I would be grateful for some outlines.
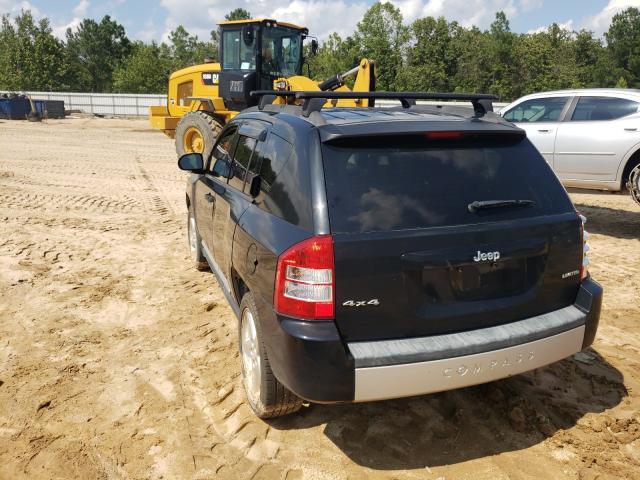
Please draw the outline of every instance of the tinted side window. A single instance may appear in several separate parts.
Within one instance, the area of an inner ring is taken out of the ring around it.
[[[239,135],[234,157],[232,164],[232,175],[229,180],[229,185],[241,191],[243,190],[247,169],[251,160],[254,150],[256,144],[256,140],[252,138],[243,135]]]
[[[521,103],[504,114],[502,117],[511,122],[547,122],[558,121],[559,118],[566,104],[568,97],[548,97],[528,100]]]
[[[262,153],[264,149],[264,142],[258,141],[255,148],[248,167],[244,190],[244,194],[245,193],[249,194],[249,191],[251,182],[254,177],[260,175],[260,171],[263,155]]]
[[[293,145],[271,132],[261,149],[261,162],[260,166],[261,188],[260,194],[256,200],[259,207],[275,215],[292,223],[297,224],[299,220],[297,209],[287,190],[291,188],[295,179],[291,178],[291,172],[287,172],[285,167],[293,151]]]
[[[262,153],[262,160],[260,172],[265,193],[270,193],[276,180],[277,175],[288,159],[292,149],[290,144],[275,134],[270,134],[264,147]]]
[[[261,160],[263,156],[264,146],[264,142],[258,142],[250,163],[248,168],[248,172],[253,175],[260,174],[261,164]]]
[[[626,99],[610,97],[581,97],[578,102],[572,116],[571,121],[599,121],[617,119],[637,112],[639,103]]]
[[[236,137],[236,128],[230,128],[223,133],[212,154],[210,166],[210,170],[214,176],[221,177],[227,177],[229,170],[229,162],[233,153]]]

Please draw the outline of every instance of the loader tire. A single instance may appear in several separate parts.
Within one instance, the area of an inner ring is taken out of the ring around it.
[[[214,144],[223,127],[222,123],[209,113],[202,111],[188,112],[181,118],[176,127],[175,142],[176,151],[179,157],[185,154],[194,152],[201,153],[206,161],[211,153]]]
[[[636,203],[640,204],[640,164],[638,164],[632,170],[629,175],[627,183],[627,187],[632,197]]]

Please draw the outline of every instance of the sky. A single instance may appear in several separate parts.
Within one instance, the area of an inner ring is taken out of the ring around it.
[[[62,39],[67,28],[74,28],[84,18],[100,19],[107,14],[124,25],[130,38],[146,41],[164,41],[172,29],[181,24],[192,34],[196,34],[202,39],[207,39],[216,22],[224,19],[224,15],[234,8],[241,7],[249,11],[255,16],[263,16],[307,26],[312,34],[323,40],[333,31],[344,37],[351,34],[364,13],[374,0],[180,0],[0,0],[0,13],[18,14],[22,9],[30,9],[37,18],[49,17],[55,34]],[[502,10],[508,15],[512,31],[520,33],[541,31],[554,22],[573,30],[588,29],[601,36],[607,29],[614,14],[631,6],[640,7],[640,0],[391,0],[401,10],[405,24],[424,16],[443,16],[449,20],[456,20],[464,26],[476,25],[482,29],[487,28],[493,20],[496,12]]]

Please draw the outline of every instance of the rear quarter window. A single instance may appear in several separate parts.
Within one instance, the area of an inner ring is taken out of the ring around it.
[[[323,145],[323,160],[331,229],[335,233],[352,233],[423,228],[480,223],[570,212],[573,207],[564,189],[542,157],[527,139],[510,140],[487,138],[435,142],[413,137],[409,138],[395,137],[395,140],[381,139],[360,143],[356,141],[339,145]],[[536,204],[526,207],[511,207],[471,213],[467,207],[473,201],[510,199],[531,200]]]
[[[261,190],[256,200],[258,207],[292,224],[311,229],[311,206],[309,198],[309,189],[308,172],[302,168],[301,161],[297,158],[294,146],[290,143],[274,133],[270,132],[264,144],[260,146],[259,174],[261,179]]]
[[[617,119],[638,112],[639,103],[626,99],[611,97],[581,97],[578,101],[574,112],[570,121],[601,121]]]

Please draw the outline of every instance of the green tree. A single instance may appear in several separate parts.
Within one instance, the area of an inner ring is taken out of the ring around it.
[[[3,16],[0,21],[0,89],[9,90],[61,90],[66,88],[65,80],[67,71],[67,67],[64,61],[64,45],[52,35],[52,31],[46,18],[36,23],[30,11],[26,10],[15,17],[15,27],[8,15]]]
[[[554,23],[546,31],[528,35],[519,36],[514,43],[514,49],[518,64],[518,76],[513,85],[513,98],[532,92],[569,88],[578,88],[583,86],[579,78],[572,32],[562,28]]]
[[[623,76],[629,84],[635,86],[640,86],[640,9],[631,7],[615,15],[609,28],[605,35],[607,42],[607,48],[611,55],[616,66],[624,70]]]
[[[489,92],[493,81],[493,73],[491,67],[492,61],[490,51],[490,39],[488,33],[480,31],[476,26],[470,29],[460,28],[454,31],[451,41],[451,51],[456,60],[457,67],[449,86],[451,90],[459,92]]]
[[[225,19],[228,21],[243,20],[250,19],[252,18],[250,12],[242,8],[237,8],[225,15]]]
[[[443,16],[435,20],[432,16],[416,20],[410,27],[412,41],[406,52],[406,66],[400,69],[398,75],[398,87],[405,90],[447,91],[452,88],[450,80],[457,70],[457,59],[453,52],[452,38],[460,27],[456,22],[448,23]]]
[[[112,90],[112,78],[113,72],[130,53],[132,48],[131,43],[127,37],[123,26],[114,21],[107,15],[99,23],[91,19],[84,19],[76,30],[68,29],[66,35],[67,55],[73,69],[75,81],[72,88],[94,92],[104,92]]]
[[[616,83],[615,87],[618,88],[628,88],[628,84],[625,78],[624,77],[620,77]]]
[[[200,41],[198,37],[190,35],[188,31],[180,24],[174,31],[170,32],[169,39],[173,64],[173,69],[176,70],[188,66],[202,63],[206,57],[213,59],[217,59],[217,32],[211,31],[211,40],[207,42]]]
[[[379,90],[388,90],[392,91],[396,89],[396,76],[402,66],[402,59],[406,43],[409,37],[407,29],[402,23],[402,15],[399,9],[395,7],[390,3],[383,3],[377,2],[365,12],[362,20],[358,23],[354,38],[359,47],[361,56],[371,59],[376,62],[377,86]]]
[[[325,80],[339,73],[342,73],[352,68],[358,64],[360,57],[358,46],[351,36],[344,40],[336,33],[332,33],[324,43],[319,47],[318,52],[315,56],[311,55],[309,45],[307,45],[305,55],[308,60],[312,79],[320,81]]]
[[[149,45],[137,41],[133,46],[133,53],[114,70],[113,79],[114,91],[126,93],[166,93],[168,78],[172,69],[172,60],[169,49],[165,44],[157,45],[154,41]]]
[[[490,62],[486,67],[491,70],[492,81],[489,88],[491,92],[496,94],[502,99],[512,99],[518,96],[517,93],[519,89],[516,86],[518,78],[517,58],[515,54],[514,47],[517,37],[510,29],[510,25],[508,19],[503,11],[498,11],[488,33],[489,39],[489,44]]]
[[[352,68],[363,56],[374,60],[377,66],[377,89],[384,90],[476,91],[497,93],[503,100],[510,100],[531,92],[570,87],[640,87],[640,9],[630,8],[615,16],[606,35],[606,45],[590,31],[571,32],[554,24],[544,31],[530,34],[511,33],[508,17],[499,11],[489,30],[482,31],[476,27],[466,28],[442,18],[420,18],[407,27],[403,26],[401,12],[389,2],[375,4],[365,13],[353,35],[344,38],[333,32],[321,45],[317,55],[311,56],[309,42],[305,45],[310,77],[320,81]],[[48,20],[36,21],[27,10],[14,19],[0,16],[0,88],[7,89],[154,92],[164,92],[169,72],[201,62],[207,57],[216,59],[218,51],[217,31],[212,31],[209,39],[203,41],[180,26],[171,32],[168,44],[130,42],[123,27],[106,16],[100,22],[84,19],[78,28],[67,32],[66,43],[53,37]],[[227,19],[250,18],[249,12],[238,7],[226,15]]]
[[[613,85],[615,82],[617,69],[610,54],[605,48],[599,38],[594,38],[593,33],[586,30],[582,30],[576,33],[572,43],[576,69],[575,73],[579,86],[584,88],[593,87],[591,88]]]

